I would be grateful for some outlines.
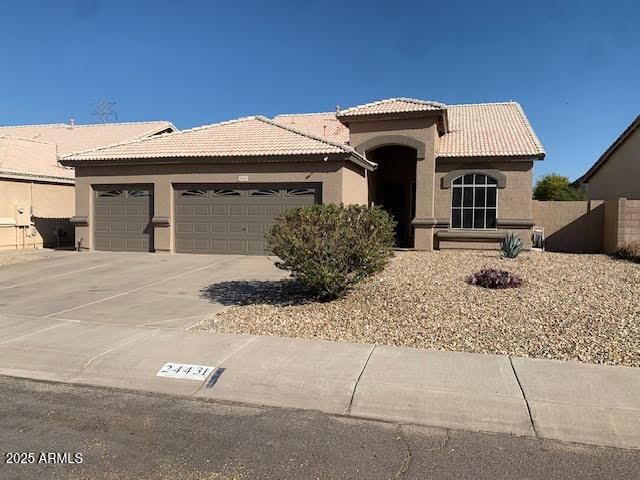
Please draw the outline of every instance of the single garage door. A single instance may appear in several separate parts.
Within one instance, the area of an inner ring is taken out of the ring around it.
[[[127,251],[152,251],[152,227],[150,223],[153,206],[153,190],[151,186],[114,185],[94,187],[95,198],[94,207],[94,242],[96,250]]]
[[[208,184],[204,185],[175,185],[175,239],[176,251],[180,253],[253,254],[267,254],[264,234],[274,224],[276,216],[291,208],[312,205],[321,201],[321,184],[271,184],[265,185]]]

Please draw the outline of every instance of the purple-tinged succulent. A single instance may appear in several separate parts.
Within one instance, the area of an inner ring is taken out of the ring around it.
[[[517,288],[521,286],[523,282],[521,278],[507,271],[492,269],[484,269],[474,274],[469,276],[466,280],[469,284],[491,289],[496,289]]]

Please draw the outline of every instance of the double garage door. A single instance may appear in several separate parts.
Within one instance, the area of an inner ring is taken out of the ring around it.
[[[265,185],[208,184],[204,185],[178,185],[175,189],[175,252],[184,253],[250,254],[265,254],[267,249],[264,235],[275,222],[276,217],[287,210],[295,207],[312,205],[320,202],[320,186],[316,184],[271,184]]]
[[[312,205],[321,202],[321,184],[301,184],[283,183],[279,184],[210,184],[196,185],[192,184],[176,185],[174,189],[175,201],[174,230],[176,253],[261,254],[266,253],[265,233],[275,222],[275,218],[286,210],[300,206]],[[116,185],[94,187],[94,240],[96,250],[153,251],[153,228],[151,221],[153,214],[153,190],[151,186]]]

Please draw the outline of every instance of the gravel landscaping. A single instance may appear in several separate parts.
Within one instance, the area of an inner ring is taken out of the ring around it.
[[[196,328],[219,332],[282,336],[372,343],[424,348],[573,360],[585,362],[640,366],[640,265],[602,255],[585,255],[531,252],[522,254],[515,260],[500,259],[498,252],[450,251],[399,253],[384,271],[359,285],[343,299],[326,303],[311,302],[290,282],[229,282],[211,287],[202,294],[230,306]],[[501,290],[490,290],[467,284],[464,278],[482,268],[508,270],[524,279],[523,287]]]
[[[0,252],[0,267],[10,265],[24,263],[42,259],[50,257],[46,254],[30,253],[4,253]]]

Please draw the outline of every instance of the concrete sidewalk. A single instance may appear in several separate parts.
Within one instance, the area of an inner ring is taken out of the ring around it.
[[[316,409],[327,413],[405,423],[541,437],[581,443],[640,449],[640,368],[600,366],[566,362],[309,340],[216,334],[134,326],[92,324],[80,321],[0,315],[0,374],[38,379],[167,393],[213,400],[305,409]],[[216,383],[209,377],[203,381],[160,377],[156,375],[166,362],[202,365],[220,369]]]

